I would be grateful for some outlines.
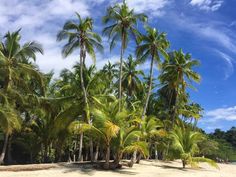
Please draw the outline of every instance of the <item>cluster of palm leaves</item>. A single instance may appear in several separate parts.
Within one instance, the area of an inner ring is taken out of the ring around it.
[[[197,130],[196,123],[201,117],[202,108],[197,104],[191,101],[187,91],[188,87],[193,89],[192,82],[200,82],[200,77],[192,68],[199,65],[198,61],[192,59],[190,54],[184,54],[182,50],[170,52],[166,34],[159,31],[147,25],[147,16],[143,14],[136,14],[133,9],[130,9],[125,2],[108,8],[103,20],[105,27],[102,33],[109,38],[111,50],[120,40],[120,60],[117,64],[108,62],[100,71],[95,65],[86,66],[87,54],[96,62],[96,52],[102,52],[103,48],[101,36],[93,31],[93,21],[90,17],[84,19],[76,12],[76,20],[67,21],[57,36],[58,41],[67,41],[62,50],[63,57],[67,57],[75,51],[79,51],[79,62],[70,70],[66,69],[61,72],[59,78],[53,79],[53,73],[42,74],[34,63],[36,59],[36,53],[43,53],[42,47],[37,42],[30,42],[20,45],[20,30],[12,33],[8,32],[1,41],[0,48],[0,130],[3,135],[2,152],[0,158],[0,163],[6,162],[10,163],[14,160],[24,163],[91,160],[90,161],[106,160],[103,167],[107,169],[119,167],[122,159],[130,159],[129,166],[143,158],[152,158],[167,159],[177,152],[177,157],[182,159],[184,166],[204,159],[195,157],[200,134]],[[132,39],[136,44],[135,54],[126,54],[126,48]],[[149,74],[140,69],[150,59],[150,66]],[[137,27],[139,23],[144,23],[145,34],[140,33]],[[11,154],[15,154],[19,151],[23,152],[18,158],[12,159]],[[160,72],[158,78],[155,70],[155,66]],[[177,128],[181,124],[184,129]]]

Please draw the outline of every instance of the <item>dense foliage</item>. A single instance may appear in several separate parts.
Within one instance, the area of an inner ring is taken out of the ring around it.
[[[57,36],[58,41],[66,42],[62,50],[63,58],[79,50],[79,60],[71,70],[64,69],[57,78],[53,78],[53,73],[42,73],[35,64],[37,52],[43,54],[41,45],[33,41],[22,44],[20,30],[13,32],[9,32],[1,39],[0,48],[0,146],[1,150],[0,163],[12,164],[17,163],[33,163],[71,161],[92,161],[105,160],[103,167],[107,169],[119,167],[123,158],[130,159],[129,166],[142,158],[171,159],[182,158],[184,168],[187,164],[192,165],[200,161],[205,161],[215,165],[212,160],[202,157],[204,155],[216,159],[216,153],[209,152],[203,145],[207,138],[212,138],[212,148],[218,151],[224,144],[215,142],[225,141],[226,146],[229,143],[236,147],[235,134],[235,128],[225,133],[218,131],[208,137],[199,131],[196,126],[203,110],[200,105],[192,101],[187,91],[193,82],[200,83],[200,76],[193,68],[199,65],[199,61],[192,59],[190,54],[185,54],[182,49],[172,52],[169,48],[170,44],[166,34],[147,25],[147,16],[143,14],[137,14],[124,3],[109,7],[102,21],[106,26],[103,31],[104,35],[108,36],[112,50],[118,41],[121,41],[121,54],[119,62],[113,64],[109,62],[101,69],[96,68],[96,65],[86,66],[87,54],[95,61],[97,52],[102,52],[103,48],[101,36],[93,31],[93,20],[89,18],[82,19],[76,12],[76,19],[67,21]],[[136,53],[130,53],[128,58],[123,57],[130,40],[136,41]],[[145,62],[150,62],[149,74],[141,69]],[[144,23],[145,34],[141,33],[137,27],[137,23]],[[159,76],[154,70],[159,69]]]

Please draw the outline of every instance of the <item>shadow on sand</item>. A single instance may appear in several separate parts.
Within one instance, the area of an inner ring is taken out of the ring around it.
[[[137,175],[138,173],[127,170],[127,168],[118,169],[112,170],[105,170],[101,168],[101,164],[92,163],[88,163],[84,162],[86,163],[82,163],[64,164],[59,165],[65,168],[64,173],[78,172],[79,173],[85,174],[89,176],[93,176],[97,174],[95,173],[100,171],[103,172],[110,172],[120,174],[127,175]]]

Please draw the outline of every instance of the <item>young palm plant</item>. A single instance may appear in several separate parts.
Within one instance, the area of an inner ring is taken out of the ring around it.
[[[201,157],[195,157],[195,156],[199,151],[198,143],[204,140],[204,136],[199,132],[192,131],[189,127],[185,128],[186,127],[175,127],[175,129],[171,131],[170,136],[171,137],[173,141],[172,146],[173,149],[177,151],[177,156],[182,160],[183,168],[185,168],[188,164],[192,166],[193,167],[197,167],[199,162],[206,162],[211,165],[217,168],[218,168],[217,164],[212,160],[207,158]]]
[[[120,67],[119,72],[119,85],[118,89],[119,99],[119,110],[121,110],[122,92],[122,77],[123,61],[123,57],[125,50],[127,47],[130,35],[135,37],[136,38],[139,34],[139,33],[136,28],[138,21],[144,22],[148,21],[146,15],[142,14],[135,14],[133,8],[131,11],[124,0],[122,4],[117,4],[114,6],[107,9],[107,14],[103,18],[103,23],[109,25],[103,29],[103,34],[107,36],[110,40],[111,38],[110,49],[113,49],[116,44],[117,40],[121,40],[120,59],[120,64],[119,62]]]

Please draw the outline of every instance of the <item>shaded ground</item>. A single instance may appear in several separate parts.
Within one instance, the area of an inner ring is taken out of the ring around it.
[[[0,167],[0,177],[87,177],[91,176],[102,177],[124,177],[130,176],[130,177],[134,176],[141,177],[236,177],[236,166],[232,165],[220,164],[220,170],[215,169],[211,167],[204,163],[202,164],[200,169],[182,169],[179,161],[164,163],[165,162],[145,161],[141,161],[141,164],[135,164],[133,168],[124,167],[121,169],[113,171],[107,171],[99,170],[91,168],[91,164],[86,164],[86,163],[81,166],[81,164],[69,164],[65,163],[57,164],[51,164],[31,165]],[[28,170],[38,170],[36,171],[18,171],[19,169]],[[17,171],[18,172],[12,172],[11,170]],[[9,171],[3,171],[4,169]]]

